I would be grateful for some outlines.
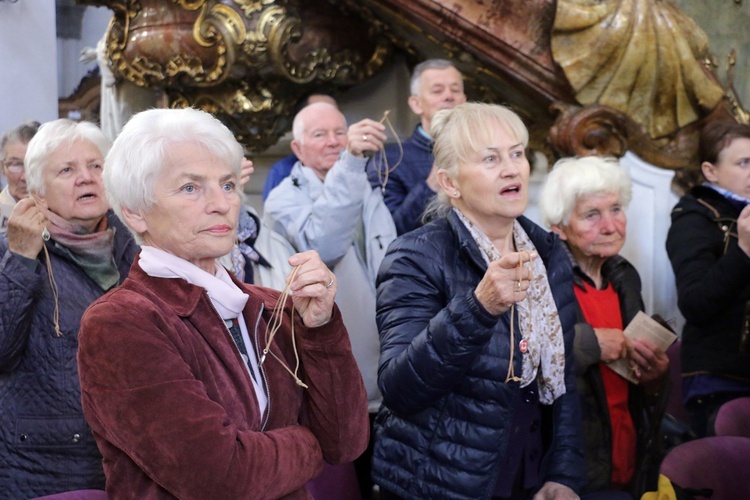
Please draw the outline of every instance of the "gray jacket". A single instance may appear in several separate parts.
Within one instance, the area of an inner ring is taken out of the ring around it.
[[[323,183],[312,170],[297,162],[288,177],[270,193],[264,207],[264,219],[270,227],[288,239],[297,251],[316,250],[337,276],[338,286],[336,301],[340,308],[352,343],[352,348],[367,390],[370,412],[377,411],[381,398],[377,383],[377,370],[379,359],[379,337],[375,321],[375,280],[378,269],[389,244],[396,238],[396,230],[390,213],[384,203],[380,191],[370,187],[365,171],[366,159],[353,156],[344,150]]]

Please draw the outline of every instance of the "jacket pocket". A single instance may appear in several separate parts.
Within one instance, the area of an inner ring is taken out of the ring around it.
[[[18,415],[16,422],[14,436],[15,446],[19,448],[36,449],[46,449],[70,447],[78,447],[88,442],[93,442],[93,436],[83,416],[30,416]]]

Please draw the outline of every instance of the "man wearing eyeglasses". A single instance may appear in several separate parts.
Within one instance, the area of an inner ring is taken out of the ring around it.
[[[40,124],[36,122],[26,122],[5,133],[0,141],[0,151],[3,169],[3,173],[7,180],[7,185],[0,193],[0,232],[6,231],[7,220],[17,202],[28,195],[27,191],[24,166],[24,161],[28,143],[36,133]]]

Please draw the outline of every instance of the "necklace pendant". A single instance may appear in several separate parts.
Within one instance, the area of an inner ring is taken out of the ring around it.
[[[519,344],[519,346],[520,352],[525,354],[528,350],[528,343],[526,339],[522,339]]]

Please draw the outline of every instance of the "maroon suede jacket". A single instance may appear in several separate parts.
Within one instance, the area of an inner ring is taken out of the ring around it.
[[[353,460],[366,448],[368,437],[367,397],[338,308],[331,321],[322,327],[307,329],[295,313],[295,336],[301,364],[299,377],[310,387],[303,390],[269,353],[262,368],[268,400],[268,408],[262,418],[250,377],[227,329],[203,289],[180,279],[153,278],[145,274],[135,261],[127,281],[91,305],[81,321],[78,357],[84,411],[103,456],[109,498],[198,498],[311,498],[304,485],[320,473],[324,462],[339,463]],[[237,283],[250,297],[243,313],[257,353],[265,346],[265,329],[280,293],[273,290]],[[291,300],[287,303],[283,323],[270,348],[293,369],[295,365],[290,327]]]

